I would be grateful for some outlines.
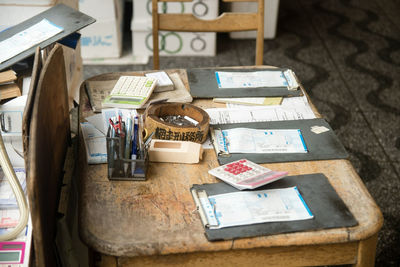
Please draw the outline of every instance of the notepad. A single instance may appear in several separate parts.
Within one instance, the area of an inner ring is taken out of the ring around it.
[[[166,72],[162,71],[158,72],[154,72],[148,73],[145,74],[146,77],[151,77],[157,79],[157,85],[155,89],[154,88],[154,92],[161,92],[174,90],[174,84]]]

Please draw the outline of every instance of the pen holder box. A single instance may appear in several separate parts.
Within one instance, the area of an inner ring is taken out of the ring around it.
[[[124,157],[125,139],[119,136],[113,137],[110,136],[110,131],[109,131],[106,138],[107,142],[107,161],[108,165],[107,169],[108,173],[108,180],[124,180],[139,181],[143,181],[147,179],[148,162],[148,151],[146,148],[142,154],[143,155],[137,155],[137,159],[130,159]]]

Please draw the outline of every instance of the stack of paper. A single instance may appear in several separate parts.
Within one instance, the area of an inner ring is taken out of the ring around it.
[[[15,72],[11,70],[6,70],[8,71],[0,72],[0,100],[8,99],[11,98],[21,96],[21,91],[22,83],[21,85],[22,80],[17,78],[17,76]]]
[[[259,106],[279,105],[282,103],[283,97],[244,97],[242,98],[214,98],[213,101],[217,103],[230,103],[235,104],[248,105],[253,106],[251,105]]]
[[[146,73],[145,76],[147,77],[151,77],[157,79],[157,85],[155,89],[154,88],[154,92],[161,92],[174,90],[174,84],[166,72],[162,71],[158,72]]]
[[[251,106],[228,103],[226,108],[210,108],[205,110],[210,117],[210,124],[221,124],[240,123],[253,122],[276,121],[292,120],[311,119],[316,118],[316,117],[309,104],[306,97],[293,97],[283,98],[281,105],[259,106]]]
[[[9,183],[3,172],[3,171],[0,170],[0,210],[7,209],[18,208],[15,196]],[[23,168],[14,168],[17,177],[21,185],[24,192],[26,191],[26,180],[25,169]]]
[[[181,79],[178,73],[170,73],[169,77],[173,83],[174,90],[158,92],[153,92],[150,97],[147,103],[152,103],[160,101],[184,103],[189,103],[193,101],[193,99],[189,92],[186,88]],[[107,97],[109,93],[116,84],[117,80],[109,80],[105,81],[87,81],[85,84],[90,103],[94,112],[101,112],[102,108],[101,102]]]

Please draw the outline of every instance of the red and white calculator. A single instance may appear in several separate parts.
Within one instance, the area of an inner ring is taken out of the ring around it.
[[[208,171],[209,174],[213,175],[227,183],[235,187],[240,190],[249,189],[253,189],[272,182],[287,176],[288,172],[280,171],[273,171],[269,169],[252,162],[246,159],[242,159],[218,167]]]

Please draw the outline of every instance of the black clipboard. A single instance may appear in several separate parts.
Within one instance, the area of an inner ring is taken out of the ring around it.
[[[36,47],[44,48],[61,39],[81,29],[90,24],[94,23],[95,19],[87,15],[65,5],[59,4],[47,10],[0,33],[0,42],[3,41],[41,21],[41,20],[46,19],[55,24],[63,28],[63,31],[48,39],[30,48],[0,64],[0,70],[4,69],[26,58],[35,54]]]
[[[259,190],[285,188],[296,186],[314,216],[312,219],[297,221],[263,223],[215,229],[204,228],[206,237],[210,241],[227,240],[250,237],[270,235],[275,234],[296,232],[356,226],[358,223],[343,201],[338,195],[324,174],[323,173],[312,174],[293,176],[289,176],[254,190]],[[190,191],[197,190],[195,191],[205,190],[208,196],[219,194],[235,192],[239,190],[225,183],[215,183],[213,184],[193,185]]]
[[[219,152],[215,146],[218,160],[221,165],[245,158],[258,164],[265,163],[290,162],[295,161],[325,160],[332,159],[348,159],[348,154],[340,141],[328,123],[323,118],[318,118],[314,119],[278,121],[247,123],[223,124],[213,125],[213,129],[223,129],[241,128],[264,129],[300,129],[305,143],[309,152],[305,153],[266,153],[262,154],[256,153],[236,153],[224,154]],[[330,130],[328,131],[318,134],[311,131],[312,126],[322,126]]]
[[[290,96],[297,96],[304,95],[300,89],[296,90],[289,90],[284,87],[252,88],[228,88],[220,89],[215,76],[215,72],[219,71],[234,72],[243,72],[266,71],[281,71],[287,69],[277,68],[270,68],[266,69],[260,68],[243,69],[229,68],[198,68],[194,69],[188,69],[187,72],[190,90],[190,93],[193,98],[203,98],[226,97],[267,97]]]

